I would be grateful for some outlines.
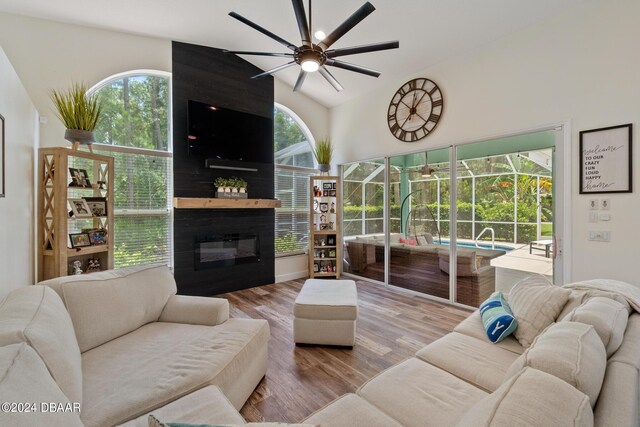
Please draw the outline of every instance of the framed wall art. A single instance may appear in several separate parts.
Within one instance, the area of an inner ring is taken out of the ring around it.
[[[625,193],[632,192],[632,124],[626,124],[617,126],[581,131],[579,144],[580,148],[580,194],[605,193]]]

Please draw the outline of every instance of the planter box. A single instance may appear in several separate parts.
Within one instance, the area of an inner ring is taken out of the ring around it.
[[[216,192],[216,198],[229,199],[247,199],[248,197],[248,193],[230,192]]]

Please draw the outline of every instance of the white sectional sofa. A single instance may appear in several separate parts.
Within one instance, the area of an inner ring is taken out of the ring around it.
[[[417,352],[415,356],[378,374],[352,394],[346,394],[310,416],[303,422],[324,427],[362,427],[531,426],[582,426],[625,427],[640,426],[640,314],[636,311],[640,304],[629,304],[626,298],[617,293],[578,286],[568,286],[569,298],[556,308],[555,321],[536,337],[530,346],[524,348],[513,335],[495,345],[488,340],[478,310],[463,321],[450,333]],[[640,288],[636,288],[633,294],[640,297]],[[628,289],[632,285],[622,284]]]
[[[63,277],[13,291],[0,306],[0,399],[4,402],[52,402],[76,404],[80,409],[64,413],[4,413],[0,415],[0,424],[4,426],[147,426],[147,413],[152,412],[167,421],[245,424],[238,412],[266,372],[269,329],[266,320],[230,319],[228,302],[224,299],[177,296],[175,282],[168,268],[160,266],[143,266],[78,276]]]

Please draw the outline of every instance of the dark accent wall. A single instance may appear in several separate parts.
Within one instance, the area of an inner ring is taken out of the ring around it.
[[[217,161],[220,166],[234,166],[259,169],[255,172],[232,170],[205,169],[205,158],[189,156],[187,137],[187,109],[189,99],[273,119],[274,98],[273,93],[273,78],[269,76],[259,79],[249,78],[263,71],[244,60],[215,48],[172,42],[173,66],[173,177],[175,197],[213,197],[215,190],[213,184],[214,178],[235,176],[243,178],[248,182],[249,198],[274,198],[274,176],[273,155],[260,163]],[[271,283],[275,281],[274,264],[274,209],[174,209],[174,248],[175,276],[180,294],[193,295],[212,295]],[[222,234],[236,232],[259,233],[261,262],[228,267],[195,271],[194,266],[194,249],[196,236]],[[268,144],[273,147],[273,130],[262,136],[254,144]]]

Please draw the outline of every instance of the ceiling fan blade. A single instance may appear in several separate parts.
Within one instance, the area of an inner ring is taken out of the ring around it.
[[[399,48],[399,41],[389,41],[391,42],[386,42],[370,44],[344,48],[327,50],[325,53],[328,58],[332,58],[342,56],[365,53],[384,50]]]
[[[281,65],[272,69],[259,74],[252,77],[250,78],[254,79],[266,76],[294,65],[296,64],[295,61],[291,61],[291,62]]]
[[[294,53],[278,53],[264,52],[242,51],[237,51],[223,50],[224,53],[228,53],[240,55],[254,55],[261,56],[282,57],[292,57]]]
[[[332,66],[343,69],[356,72],[367,75],[375,77],[379,77],[380,72],[346,62],[336,60],[328,59],[325,63],[325,65]]]
[[[311,46],[311,41],[310,30],[308,25],[304,7],[303,0],[292,0],[292,2],[303,45],[307,46]]]
[[[276,35],[268,30],[236,13],[231,11],[228,15],[264,34],[292,50],[296,50],[297,46],[291,43]]]
[[[343,87],[327,69],[323,66],[319,68],[318,72],[333,86],[335,90],[339,92],[343,90],[344,89]]]
[[[362,6],[341,24],[320,43],[318,45],[323,51],[327,49],[340,38],[375,10],[375,7],[369,2],[367,2]]]
[[[305,79],[307,74],[304,70],[301,69],[297,80],[293,89],[294,92],[296,92],[300,90]]]

